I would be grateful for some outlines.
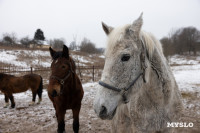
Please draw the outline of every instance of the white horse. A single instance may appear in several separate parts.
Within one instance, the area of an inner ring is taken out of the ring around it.
[[[105,64],[101,79],[97,87],[98,89],[94,103],[94,108],[97,115],[102,119],[112,119],[112,132],[117,133],[145,133],[160,132],[165,133],[172,132],[171,128],[167,127],[167,122],[179,122],[179,120],[182,108],[181,96],[177,84],[170,68],[163,54],[161,43],[151,34],[143,31],[141,29],[143,22],[142,13],[139,18],[133,22],[133,24],[122,26],[124,27],[113,28],[102,23],[103,28],[108,37],[107,46],[105,53]]]

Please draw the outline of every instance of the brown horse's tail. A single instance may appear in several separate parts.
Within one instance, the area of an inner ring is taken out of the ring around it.
[[[43,86],[43,78],[40,76],[41,79],[39,87],[37,91],[37,93],[39,97],[40,101],[42,98]]]

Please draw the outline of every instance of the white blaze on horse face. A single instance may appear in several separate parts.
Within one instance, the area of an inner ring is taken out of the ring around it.
[[[58,58],[55,62],[55,65],[58,61]]]

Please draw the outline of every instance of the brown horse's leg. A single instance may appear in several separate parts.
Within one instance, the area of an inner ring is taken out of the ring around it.
[[[32,102],[28,104],[30,105],[28,106],[34,105],[36,97],[36,95],[37,93],[32,90]]]
[[[42,100],[42,93],[41,92],[37,92],[39,99],[38,103],[39,105]]]
[[[59,133],[63,133],[65,130],[65,123],[64,119],[66,111],[67,110],[62,109],[58,109],[57,107],[56,111],[56,115],[57,117],[58,127],[57,132]]]
[[[14,108],[15,106],[14,98],[12,94],[8,96],[10,97],[9,98],[11,102],[11,108]]]
[[[35,103],[36,96],[36,92],[33,92],[32,95],[33,96],[32,101],[33,102]]]
[[[79,131],[79,114],[81,106],[81,104],[78,108],[72,109],[73,115],[73,129],[75,133],[78,133]]]
[[[40,84],[37,91],[37,92],[39,99],[38,103],[39,105],[42,100],[42,99],[43,85],[43,80],[41,76],[41,79]]]
[[[53,104],[55,110],[55,114],[54,119],[56,117],[57,118],[58,117],[56,111],[56,105],[54,101]]]
[[[4,108],[7,108],[9,105],[9,97],[5,94],[4,93],[5,99],[5,104]]]

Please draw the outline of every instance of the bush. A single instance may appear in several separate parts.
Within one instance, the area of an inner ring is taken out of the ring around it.
[[[183,55],[189,53],[187,54],[192,54],[196,55],[197,51],[200,51],[199,44],[198,40],[200,40],[200,31],[198,30],[194,27],[184,27],[186,28],[182,28],[175,30],[174,29],[171,33],[170,31],[169,37],[165,37],[160,40],[163,45],[164,51],[165,56],[173,55],[175,54],[179,54]]]
[[[50,40],[50,42],[49,42],[51,47],[56,50],[62,50],[63,49],[63,45],[65,45],[65,43],[64,39],[52,39],[54,40]]]
[[[7,46],[11,45],[15,45],[17,42],[16,34],[14,33],[10,33],[12,34],[5,33],[4,35],[3,33],[3,37],[2,41],[3,45],[7,45]]]
[[[95,46],[96,45],[89,40],[90,39],[84,38],[81,43],[80,47],[80,51],[83,52],[90,53],[90,54],[94,53],[98,53],[98,51]]]
[[[21,44],[26,47],[29,47],[32,41],[33,40],[29,39],[28,35],[27,37],[21,38],[20,41]]]

